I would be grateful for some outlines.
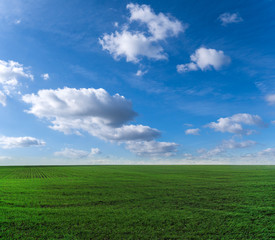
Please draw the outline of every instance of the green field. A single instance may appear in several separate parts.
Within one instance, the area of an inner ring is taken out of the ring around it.
[[[63,166],[49,167],[0,167],[0,239],[6,239],[275,239],[275,166]]]

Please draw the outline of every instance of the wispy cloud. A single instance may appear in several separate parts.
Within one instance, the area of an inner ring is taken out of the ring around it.
[[[126,148],[139,156],[150,157],[169,157],[175,154],[179,145],[175,143],[171,142],[167,142],[147,141],[141,141],[139,142],[129,142],[126,144]]]
[[[99,148],[92,148],[90,152],[82,150],[70,148],[66,148],[62,150],[54,153],[55,156],[60,157],[73,159],[88,158],[92,158],[97,155],[101,153],[101,152]]]
[[[200,149],[197,151],[199,155],[196,156],[194,155],[187,156],[190,158],[195,159],[211,159],[219,156],[223,154],[224,155],[228,150],[241,149],[248,148],[253,146],[257,144],[257,142],[251,140],[241,141],[243,142],[238,142],[233,139],[228,139],[230,140],[223,140],[223,142],[212,149],[208,150],[204,149]]]
[[[13,159],[9,156],[0,156],[0,161],[10,160]]]
[[[239,13],[230,13],[226,12],[226,13],[221,14],[218,18],[223,26],[226,26],[227,24],[234,23],[238,23],[243,21],[243,20]]]
[[[20,86],[20,79],[24,78],[32,80],[34,79],[33,75],[30,73],[29,68],[24,67],[23,64],[13,61],[8,61],[0,60],[0,103],[4,106],[6,106],[6,96],[10,96],[12,92]]]
[[[2,104],[2,106],[6,106],[6,98],[7,98],[5,94],[1,91],[0,92],[0,104]]]
[[[240,159],[244,161],[245,162],[250,162],[250,164],[270,164],[274,165],[275,163],[274,159],[275,155],[275,148],[267,148],[265,149],[254,153],[250,153],[242,155]]]
[[[46,144],[43,140],[35,139],[37,138],[27,136],[23,137],[12,137],[0,136],[0,147],[6,149],[18,148],[27,147],[39,146],[43,146]]]
[[[193,129],[187,129],[185,132],[186,135],[201,135],[199,134],[200,130],[199,128],[195,128]]]
[[[17,19],[17,21],[16,19],[14,23],[18,25],[19,24],[21,23],[21,19]]]
[[[268,104],[273,105],[275,104],[275,94],[270,94],[268,95],[267,96],[266,94],[265,99],[268,103]]]
[[[149,71],[145,71],[139,70],[136,72],[136,76],[140,76],[139,77],[144,75]]]

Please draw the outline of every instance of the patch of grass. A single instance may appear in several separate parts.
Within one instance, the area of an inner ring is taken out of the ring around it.
[[[0,239],[7,239],[275,239],[275,166],[67,166],[61,167],[57,166],[41,167],[0,167]]]

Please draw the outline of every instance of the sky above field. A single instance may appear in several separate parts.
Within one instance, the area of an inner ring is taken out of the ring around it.
[[[57,164],[275,164],[275,4],[273,0],[221,1],[217,0],[179,1],[143,1],[23,0],[0,0],[0,165]]]

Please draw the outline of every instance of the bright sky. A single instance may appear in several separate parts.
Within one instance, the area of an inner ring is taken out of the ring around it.
[[[138,1],[28,0],[0,0],[0,165],[57,164],[275,164],[275,16],[275,4],[273,0],[222,1],[218,0],[178,1]]]

